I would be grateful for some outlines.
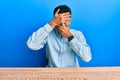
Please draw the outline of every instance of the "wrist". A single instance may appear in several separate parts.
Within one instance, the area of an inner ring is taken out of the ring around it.
[[[53,20],[49,22],[49,24],[52,28],[56,27],[56,22],[55,24],[54,20]]]
[[[73,35],[70,31],[69,34],[67,37],[67,38],[71,36],[73,36]]]
[[[73,34],[72,36],[70,36],[67,38],[69,42],[74,38]]]

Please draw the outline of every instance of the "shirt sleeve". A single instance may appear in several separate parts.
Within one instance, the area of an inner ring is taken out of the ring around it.
[[[29,38],[27,42],[27,46],[31,49],[33,50],[37,50],[43,48],[46,43],[46,39],[48,35],[53,29],[49,24],[44,25],[41,29],[40,27],[37,31],[33,32],[33,33]]]
[[[87,62],[89,62],[91,59],[92,58],[90,48],[88,44],[86,43],[86,39],[85,39],[83,34],[80,32],[78,30],[76,34],[74,34],[74,38],[68,43],[70,44],[72,48],[79,57],[83,60]]]

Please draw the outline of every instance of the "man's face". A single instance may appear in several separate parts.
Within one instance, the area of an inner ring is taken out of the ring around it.
[[[69,13],[70,14],[69,19],[68,18],[65,24],[67,25],[68,28],[71,22],[71,14]]]
[[[71,22],[71,15],[68,11],[67,13],[69,13],[69,18],[68,15],[65,17],[66,21],[65,22],[60,24],[60,26],[55,27],[57,28],[62,27],[64,23],[66,26],[66,27],[70,27],[69,26]],[[63,15],[65,13],[59,13],[59,15]]]

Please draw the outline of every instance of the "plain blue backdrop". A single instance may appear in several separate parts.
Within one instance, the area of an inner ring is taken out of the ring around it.
[[[120,0],[1,0],[0,3],[0,67],[44,67],[45,65],[45,48],[42,49],[37,51],[33,51],[27,48],[26,43],[26,42],[28,38],[32,33],[34,31],[41,27],[52,19],[53,15],[53,11],[55,7],[59,5],[64,4],[68,5],[72,10],[72,22],[70,28],[75,29],[82,31],[85,36],[87,41],[91,48],[92,54],[92,60],[88,63],[84,62],[78,58],[81,66],[82,67],[90,66],[88,67],[97,66],[120,66]]]

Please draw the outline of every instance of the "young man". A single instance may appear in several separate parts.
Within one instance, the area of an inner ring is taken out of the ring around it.
[[[46,67],[79,67],[79,64],[77,59],[76,56],[77,55],[83,60],[87,62],[89,62],[91,59],[91,52],[89,47],[81,31],[71,30],[69,26],[71,21],[71,10],[68,6],[64,5],[60,5],[54,9],[54,16],[52,20],[41,28],[40,28],[32,34],[29,38],[27,42],[27,46],[31,49],[34,50],[38,50],[42,48],[46,45],[46,58],[48,61],[48,65],[47,63]]]

